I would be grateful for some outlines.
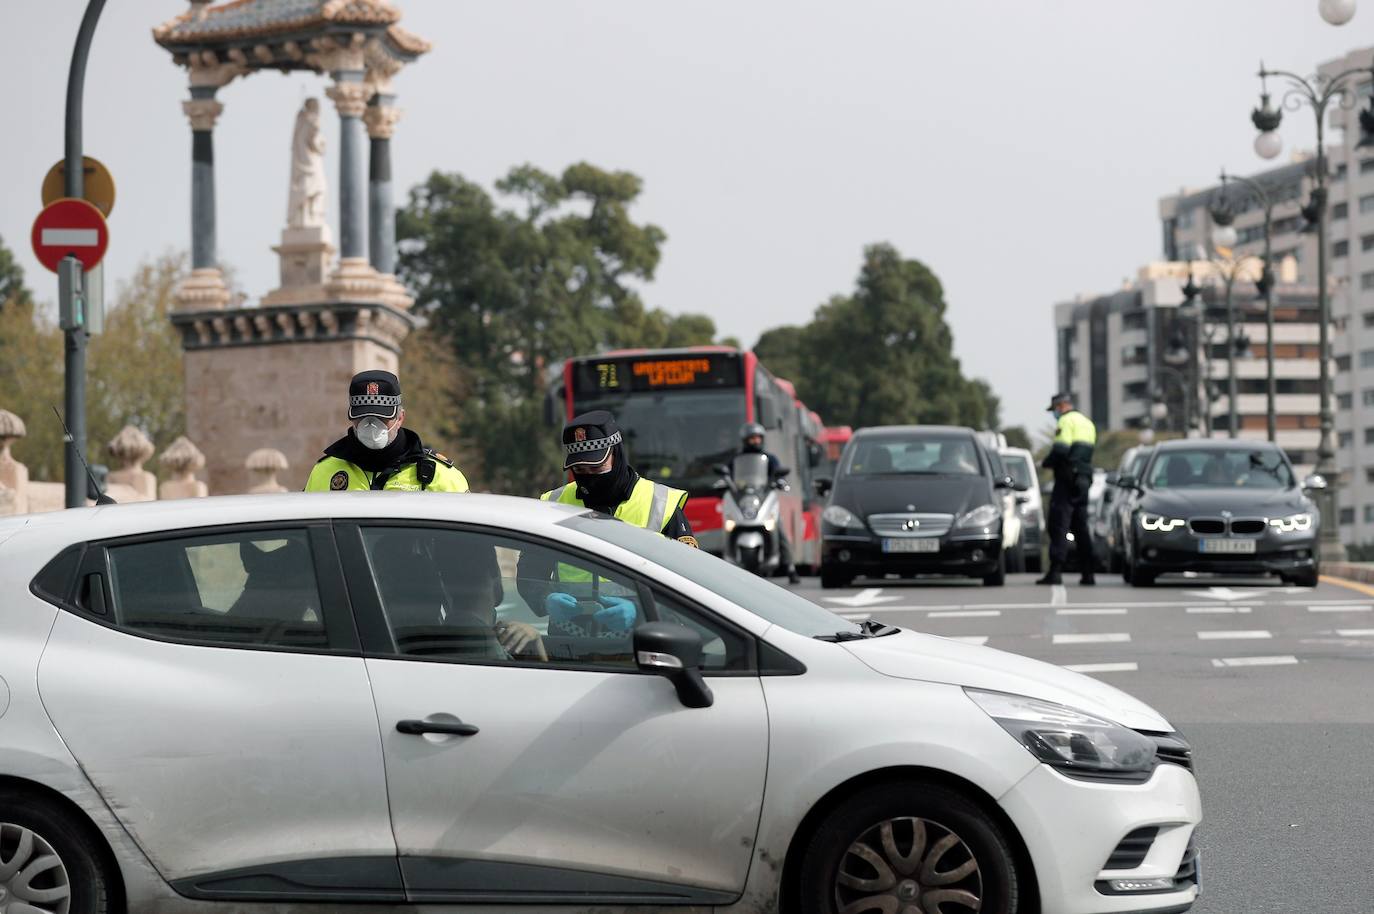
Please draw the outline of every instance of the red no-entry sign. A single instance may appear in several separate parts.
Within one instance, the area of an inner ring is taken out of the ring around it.
[[[83,269],[89,271],[99,263],[105,254],[109,240],[108,227],[102,214],[95,206],[85,200],[73,198],[61,198],[47,205],[41,212],[33,224],[31,239],[35,256],[50,271],[57,272],[59,262],[66,256],[71,255],[81,262]]]

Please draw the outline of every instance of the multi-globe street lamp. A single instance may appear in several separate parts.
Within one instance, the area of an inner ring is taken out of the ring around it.
[[[1356,8],[1356,0],[1319,0],[1318,6],[1320,16],[1331,25],[1340,26],[1345,24],[1351,20],[1355,14]]]
[[[1335,463],[1334,420],[1331,404],[1331,379],[1330,300],[1327,287],[1327,163],[1324,146],[1324,132],[1327,110],[1333,101],[1346,109],[1355,104],[1354,83],[1374,75],[1370,68],[1351,68],[1331,76],[1320,73],[1306,78],[1288,71],[1266,69],[1261,63],[1261,106],[1252,112],[1251,121],[1259,132],[1254,148],[1261,157],[1272,159],[1281,152],[1282,142],[1276,131],[1282,120],[1282,111],[1272,106],[1267,89],[1267,78],[1276,77],[1285,83],[1282,107],[1295,112],[1306,106],[1314,112],[1316,128],[1316,154],[1312,177],[1313,185],[1309,203],[1301,209],[1303,216],[1317,228],[1317,289],[1319,310],[1320,400],[1320,434],[1316,473],[1326,479],[1328,485],[1317,493],[1321,517],[1320,556],[1323,560],[1342,561],[1346,552],[1339,536],[1338,511],[1339,473]],[[1364,137],[1360,142],[1361,146],[1369,145],[1374,131],[1374,98],[1369,108],[1361,111],[1359,117]]]

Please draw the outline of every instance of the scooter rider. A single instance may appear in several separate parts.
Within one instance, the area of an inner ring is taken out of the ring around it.
[[[764,449],[765,433],[764,427],[757,423],[747,423],[741,429],[742,453],[762,453],[767,457],[769,478],[772,484],[782,489],[788,488],[783,480],[788,471],[781,464],[777,457]],[[778,527],[780,560],[791,584],[798,584],[801,580],[792,558],[792,551],[786,534],[780,523]]]

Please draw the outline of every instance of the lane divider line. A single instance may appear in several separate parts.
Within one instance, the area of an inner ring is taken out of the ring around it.
[[[998,617],[1002,614],[1000,610],[956,610],[954,611],[933,611],[928,613],[928,618],[956,618],[979,617]]]
[[[1129,633],[1064,633],[1052,635],[1052,643],[1056,645],[1065,644],[1123,643],[1131,642],[1131,637]]]
[[[1248,657],[1211,659],[1212,667],[1235,667],[1258,666],[1287,665],[1299,664],[1299,659],[1292,655],[1285,655],[1281,656],[1258,656]]]
[[[1065,665],[1061,668],[1074,672],[1087,674],[1092,673],[1125,672],[1133,672],[1138,671],[1138,664],[1134,662],[1108,662],[1104,663],[1073,664]]]
[[[1341,637],[1369,637],[1374,636],[1374,629],[1367,628],[1365,629],[1337,629],[1336,634]]]
[[[1347,606],[1337,605],[1309,605],[1306,610],[1313,613],[1336,613],[1359,612],[1369,612],[1374,611],[1374,606],[1366,605],[1351,605]]]
[[[1124,608],[1070,608],[1056,610],[1056,615],[1124,615],[1128,613],[1128,610]]]
[[[1248,640],[1271,639],[1273,634],[1266,630],[1222,630],[1218,631],[1197,631],[1197,637],[1201,640]]]
[[[1213,605],[1215,606],[1187,607],[1186,614],[1248,614],[1252,612],[1252,608],[1248,606]]]

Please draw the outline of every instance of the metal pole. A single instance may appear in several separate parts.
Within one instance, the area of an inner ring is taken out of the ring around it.
[[[85,351],[87,334],[83,319],[82,325],[65,329],[64,380],[64,406],[70,434],[64,452],[65,507],[85,506],[87,482],[82,462],[86,447],[85,384]],[[106,0],[89,0],[78,33],[70,64],[66,101],[64,165],[64,192],[67,197],[82,198],[84,194],[84,168],[82,126],[84,81],[87,61],[95,29]]]
[[[1210,438],[1212,434],[1211,402],[1210,393],[1210,370],[1207,370],[1204,374],[1204,364],[1210,369],[1210,358],[1204,359],[1204,335],[1205,299],[1201,291],[1198,297],[1195,324],[1196,377],[1197,383],[1195,393],[1199,402],[1199,424],[1201,436]]]
[[[1238,437],[1238,418],[1235,337],[1235,318],[1233,300],[1233,292],[1236,264],[1232,263],[1230,272],[1226,278],[1227,350],[1228,380],[1228,437],[1233,439]]]

